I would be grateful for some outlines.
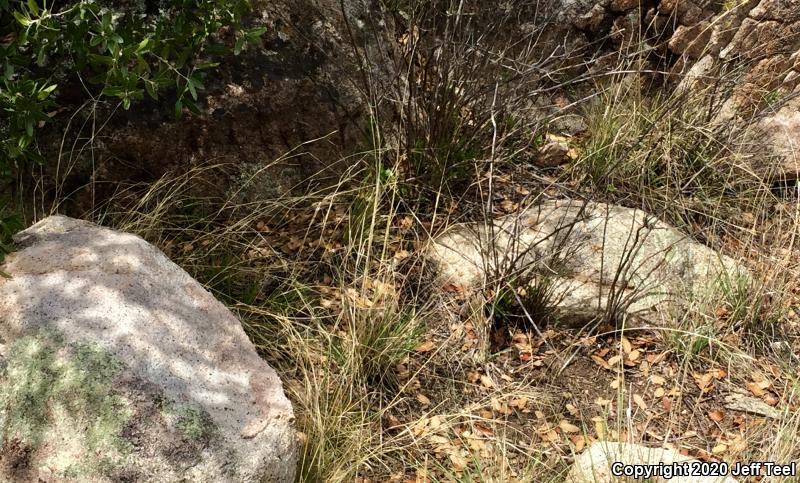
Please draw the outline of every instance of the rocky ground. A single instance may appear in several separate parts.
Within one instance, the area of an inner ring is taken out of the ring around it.
[[[655,0],[464,2],[309,1],[260,4],[251,22],[269,27],[263,44],[221,67],[199,115],[169,120],[157,105],[143,105],[112,119],[98,132],[63,131],[79,140],[67,154],[54,143],[51,163],[37,173],[39,203],[28,210],[36,219],[57,210],[143,237],[196,279],[236,315],[259,354],[275,369],[294,408],[299,452],[297,478],[302,481],[610,481],[601,464],[585,461],[603,452],[632,461],[672,461],[685,458],[710,463],[799,462],[798,365],[800,354],[800,295],[797,236],[800,223],[796,148],[800,3],[774,0],[712,1]],[[25,446],[2,443],[0,475],[28,470],[19,466]],[[765,474],[736,481],[796,481]]]

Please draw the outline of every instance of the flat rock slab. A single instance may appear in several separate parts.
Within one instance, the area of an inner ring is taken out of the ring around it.
[[[458,226],[436,239],[428,253],[437,266],[441,282],[463,287],[490,286],[498,279],[547,280],[550,303],[561,323],[577,324],[601,317],[611,312],[645,315],[676,307],[690,299],[702,297],[717,287],[723,278],[735,283],[739,277],[748,277],[746,270],[730,258],[694,241],[678,230],[639,210],[608,204],[567,200],[552,200],[495,221],[492,225],[478,223]]]
[[[294,415],[277,374],[256,352],[236,317],[190,276],[142,238],[70,218],[53,215],[15,236],[15,240],[23,249],[8,256],[2,270],[13,278],[0,280],[0,459],[0,480],[27,481],[293,481],[296,462]]]
[[[659,476],[655,476],[648,479],[640,476],[636,479],[617,476],[612,472],[614,463],[621,463],[625,465],[659,465],[688,464],[698,461],[667,448],[653,448],[635,444],[599,441],[592,444],[582,453],[577,457],[564,483],[605,483],[635,481],[647,481],[654,483],[737,483],[735,479],[728,476],[718,477],[684,476],[674,476],[670,479]]]

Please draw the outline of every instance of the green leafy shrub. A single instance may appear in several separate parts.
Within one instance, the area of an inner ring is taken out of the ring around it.
[[[251,41],[258,39],[264,33],[264,28],[236,29],[250,8],[249,0],[127,0],[120,2],[105,0],[74,0],[66,3],[43,0],[0,0],[0,112],[0,181],[9,178],[22,163],[33,160],[42,162],[36,143],[36,133],[57,112],[59,88],[66,86],[77,88],[88,97],[118,99],[124,109],[147,95],[156,100],[163,91],[175,92],[174,111],[179,118],[184,108],[197,112],[198,92],[202,90],[204,73],[217,65],[212,58],[231,52],[237,54]]]

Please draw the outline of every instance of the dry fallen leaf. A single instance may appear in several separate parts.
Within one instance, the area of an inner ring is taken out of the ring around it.
[[[657,398],[660,398],[664,396],[665,394],[665,390],[661,387],[657,387],[654,392],[654,396]]]
[[[698,387],[702,391],[700,392],[704,394],[711,391],[714,386],[712,381],[715,373],[709,372],[703,374],[693,373],[692,375]]]
[[[399,220],[399,224],[402,229],[406,230],[410,229],[413,225],[414,221],[412,217],[407,215]]]
[[[461,471],[467,467],[469,463],[468,460],[459,454],[455,453],[452,453],[448,455],[450,459],[453,464],[453,466],[457,471]]]
[[[712,421],[719,422],[723,421],[725,417],[724,412],[718,409],[711,411],[707,414]]]
[[[759,383],[752,382],[747,384],[747,389],[754,395],[758,397],[760,397],[767,393],[767,391],[759,385]]]
[[[666,379],[664,377],[654,374],[650,376],[650,380],[653,384],[658,385],[663,385],[666,383]]]
[[[638,349],[631,351],[628,355],[628,359],[633,362],[637,361],[641,355],[641,353]]]
[[[524,398],[519,398],[510,400],[508,404],[511,407],[515,407],[519,409],[524,409],[528,403],[528,399],[523,397]]]
[[[577,452],[581,452],[585,446],[586,442],[584,436],[580,435],[576,435],[571,438],[571,440],[575,447],[575,451]]]
[[[667,351],[665,351],[657,355],[655,354],[651,354],[647,356],[647,361],[652,365],[656,365],[662,362],[667,356],[671,352]]]
[[[633,400],[641,410],[646,410],[648,406],[647,405],[642,396],[638,394],[633,395]]]
[[[516,332],[512,337],[512,342],[516,344],[529,345],[530,343],[529,339],[527,334],[520,332]]]
[[[595,355],[592,355],[591,357],[593,361],[605,369],[610,370],[612,370],[612,367],[603,359],[602,358]]]
[[[446,437],[439,435],[434,435],[429,436],[429,441],[436,446],[443,447],[447,447],[451,446],[451,441]]]
[[[601,417],[598,416],[591,419],[594,424],[595,429],[598,439],[603,440],[606,438],[606,424],[605,420]]]
[[[559,428],[566,433],[578,433],[580,432],[580,428],[570,423],[566,420],[561,420],[559,424]]]
[[[481,375],[480,378],[481,383],[484,387],[489,388],[493,388],[495,387],[495,383],[493,382],[492,378],[487,375]]]
[[[494,432],[489,428],[477,423],[474,426],[476,431],[484,436],[489,437],[490,437],[494,436]]]
[[[428,352],[434,349],[435,349],[436,345],[433,341],[427,341],[415,347],[415,351],[419,353],[423,353]]]
[[[721,454],[727,451],[728,447],[726,444],[724,444],[720,443],[712,448],[712,454]]]
[[[779,403],[779,399],[770,393],[767,393],[763,398],[764,401],[770,406],[775,406]]]
[[[625,354],[630,354],[632,350],[632,345],[629,340],[625,337],[621,337],[621,343],[623,350]]]
[[[564,406],[570,414],[576,417],[579,413],[578,408],[572,404],[568,403]]]
[[[403,423],[396,417],[390,414],[388,417],[389,424],[389,428],[387,429],[395,429],[403,426]]]
[[[606,399],[598,397],[594,402],[597,405],[603,407],[608,405],[612,402],[610,399]]]
[[[413,427],[413,434],[416,436],[420,436],[427,432],[427,427],[429,419],[424,417],[416,422]]]
[[[509,405],[502,401],[496,398],[491,398],[491,405],[493,410],[498,413],[505,415],[511,415],[513,411],[509,406]]]

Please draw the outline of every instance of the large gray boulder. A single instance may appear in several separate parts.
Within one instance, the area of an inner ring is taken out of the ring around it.
[[[498,280],[523,279],[546,280],[550,296],[549,303],[560,321],[569,324],[582,323],[616,313],[652,317],[712,292],[722,282],[733,282],[748,276],[746,270],[730,258],[694,241],[678,230],[639,210],[608,204],[567,200],[550,200],[517,214],[495,220],[492,224],[480,223],[457,226],[435,240],[428,253],[437,266],[441,281],[461,287],[492,286]]]
[[[8,257],[1,269],[13,278],[0,278],[0,481],[195,481],[232,482],[293,481],[295,471],[296,453],[293,411],[275,371],[259,357],[235,316],[190,276],[141,238],[70,218],[53,215],[20,233],[15,240],[24,248]]]

